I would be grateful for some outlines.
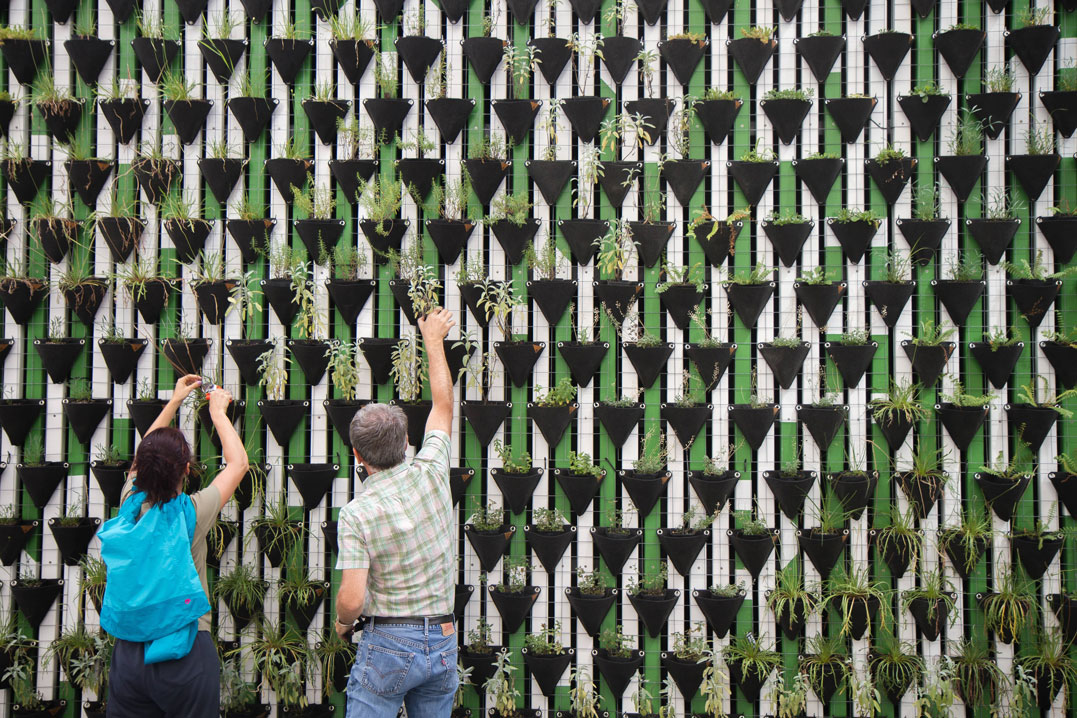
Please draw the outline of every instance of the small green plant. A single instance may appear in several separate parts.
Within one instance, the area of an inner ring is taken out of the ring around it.
[[[614,628],[605,628],[600,632],[599,641],[599,646],[609,657],[614,658],[626,659],[630,657],[633,650],[632,640],[623,634],[620,627]]]
[[[598,709],[601,703],[601,698],[587,668],[574,668],[570,671],[569,680],[571,687],[569,691],[570,703],[570,708],[576,718],[599,718]]]
[[[465,645],[467,650],[472,654],[487,655],[492,655],[494,646],[492,635],[492,628],[488,622],[481,616],[475,628],[468,632],[468,637]]]
[[[559,621],[554,621],[551,627],[544,622],[539,629],[526,633],[524,640],[524,646],[530,654],[541,656],[552,656],[561,655],[566,651],[560,640],[561,625]]]
[[[601,571],[597,569],[593,571],[581,571],[577,573],[576,586],[580,594],[588,596],[603,596],[610,588],[609,581]]]
[[[807,102],[813,95],[813,91],[811,88],[805,89],[798,88],[788,89],[784,89],[772,88],[765,93],[763,99],[766,100],[797,100]]]
[[[906,158],[906,153],[901,149],[890,145],[888,145],[875,156],[875,161],[880,164],[885,164],[894,161],[898,161]]]
[[[554,386],[544,392],[541,387],[536,386],[535,391],[535,397],[533,402],[535,406],[556,407],[566,407],[571,405],[576,397],[577,391],[576,387],[569,377],[562,377]]]
[[[485,505],[481,505],[476,502],[475,509],[468,521],[477,531],[484,532],[499,532],[505,523],[505,511],[499,506],[492,502]]]
[[[951,280],[956,281],[979,281],[983,276],[983,267],[982,260],[974,256],[968,252],[959,252],[950,258],[948,264],[948,273]]]
[[[582,452],[571,451],[569,457],[569,471],[573,474],[579,476],[590,476],[594,478],[601,478],[604,473],[602,469],[594,463],[590,455]]]
[[[880,422],[892,423],[898,421],[911,422],[926,419],[929,413],[920,398],[920,384],[909,381],[892,380],[886,397],[873,398],[869,403],[875,421]]]
[[[754,676],[755,680],[762,682],[780,665],[781,655],[776,651],[764,649],[760,641],[751,636],[737,635],[723,650],[723,657],[728,665],[737,665],[743,677],[750,679]]]
[[[943,96],[946,94],[936,82],[928,82],[916,86],[910,91],[910,95],[920,97],[922,101],[927,102],[928,98],[938,96]]]
[[[753,268],[745,272],[739,273],[730,273],[724,283],[728,284],[743,285],[758,285],[763,284],[769,281],[773,273],[774,269],[758,262]]]
[[[863,210],[856,208],[841,208],[832,218],[833,222],[841,224],[858,222],[867,223],[877,228],[881,222],[882,218],[874,209]]]
[[[633,461],[633,468],[637,475],[657,475],[664,471],[669,459],[669,448],[665,434],[660,432],[658,427],[654,426],[647,430],[644,437],[639,458]]]
[[[773,536],[772,530],[760,516],[754,515],[752,511],[748,510],[733,511],[733,515],[737,529],[741,535],[750,537]]]
[[[775,209],[767,219],[768,223],[775,226],[800,225],[810,223],[810,219],[798,213],[795,209],[788,208],[781,211]]]
[[[504,221],[518,227],[524,226],[529,220],[531,216],[532,203],[527,195],[523,193],[511,194],[506,192],[498,196],[491,204],[491,209],[488,221],[493,222]]]
[[[886,595],[887,589],[882,583],[871,578],[867,567],[858,567],[848,570],[842,565],[838,565],[827,579],[823,605],[834,608],[840,620],[840,635],[846,636],[851,634],[855,607],[859,606],[858,613],[865,614],[869,617],[867,629],[870,633],[872,624],[886,625],[889,603]]]
[[[495,452],[498,456],[502,463],[503,471],[508,474],[530,474],[532,470],[532,458],[529,452],[524,449],[517,460],[511,447],[505,446],[500,440],[496,440],[493,446]]]
[[[403,403],[418,401],[427,377],[428,367],[414,334],[409,334],[397,342],[391,353],[391,362],[390,374],[398,395]]]
[[[744,38],[755,39],[762,43],[767,44],[771,43],[774,35],[776,34],[777,27],[753,26],[747,28],[741,28],[740,33]]]

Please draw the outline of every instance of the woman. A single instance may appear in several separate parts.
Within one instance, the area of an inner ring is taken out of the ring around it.
[[[107,713],[108,718],[205,718],[219,715],[219,664],[215,647],[210,635],[211,613],[207,612],[198,619],[197,632],[189,653],[182,658],[146,664],[144,660],[144,643],[117,639],[111,664]],[[121,504],[138,491],[146,494],[138,517],[157,504],[165,505],[181,494],[190,468],[191,452],[183,432],[170,426],[181,403],[202,382],[198,376],[188,375],[179,379],[172,396],[138,446],[131,471],[124,489]],[[190,546],[192,558],[208,602],[209,598],[206,576],[206,536],[215,523],[223,505],[229,500],[248,469],[248,459],[242,443],[226,412],[232,398],[229,392],[217,387],[208,394],[209,415],[220,439],[225,467],[207,487],[190,496],[197,517]]]

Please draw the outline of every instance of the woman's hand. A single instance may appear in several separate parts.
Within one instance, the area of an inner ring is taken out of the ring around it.
[[[230,392],[220,387],[218,387],[208,394],[209,411],[211,416],[217,415],[227,417],[227,410],[229,405],[232,401],[232,396]]]
[[[201,378],[197,375],[190,374],[182,377],[178,380],[171,399],[171,402],[177,405],[181,404],[191,392],[201,385]]]

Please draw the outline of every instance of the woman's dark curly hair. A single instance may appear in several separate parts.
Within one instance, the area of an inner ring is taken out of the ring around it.
[[[178,495],[191,458],[190,448],[185,436],[178,428],[164,426],[144,436],[136,451],[133,468],[136,474],[135,485],[136,489],[145,492],[149,501],[154,505],[169,501]]]

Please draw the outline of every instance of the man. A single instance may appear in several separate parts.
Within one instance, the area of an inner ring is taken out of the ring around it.
[[[401,408],[382,404],[368,404],[357,413],[350,426],[350,438],[356,460],[368,473],[363,492],[341,510],[338,526],[339,551],[337,568],[344,571],[336,602],[338,634],[347,640],[361,615],[367,619],[347,688],[347,718],[395,718],[403,702],[409,718],[448,718],[457,686],[457,645],[453,616],[455,560],[454,516],[449,482],[450,438],[453,416],[453,384],[442,343],[455,319],[441,307],[418,321],[428,359],[432,407],[426,424],[423,445],[411,462],[405,462],[407,419]]]

